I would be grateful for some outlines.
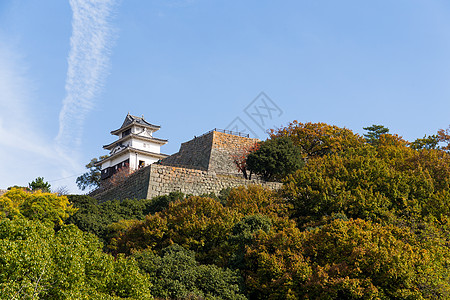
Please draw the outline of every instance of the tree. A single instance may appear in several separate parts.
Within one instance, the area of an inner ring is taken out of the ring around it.
[[[426,134],[423,138],[419,138],[417,139],[413,142],[410,145],[411,148],[416,150],[425,149],[437,149],[439,148],[438,143],[439,145],[439,140],[437,135],[432,135],[428,136]]]
[[[78,186],[81,190],[85,190],[87,188],[95,188],[100,186],[101,178],[101,166],[97,165],[97,167],[95,164],[100,161],[108,157],[108,155],[103,155],[98,158],[94,158],[85,166],[89,171],[83,174],[76,179],[76,182]]]
[[[234,162],[238,170],[238,171],[242,172],[245,179],[251,179],[251,177],[252,173],[248,174],[247,169],[248,169],[247,162],[247,158],[249,154],[258,149],[259,144],[255,143],[254,145],[251,145],[238,150],[238,152],[232,155],[233,162]]]
[[[258,149],[250,153],[247,158],[247,169],[261,176],[265,181],[275,180],[281,180],[289,174],[301,168],[303,164],[302,156],[300,150],[296,147],[294,145],[292,141],[289,137],[279,137],[273,138],[260,143]]]
[[[431,299],[448,299],[450,288],[448,281],[449,273],[444,257],[448,258],[449,252],[448,247],[430,247],[416,242],[414,235],[410,230],[392,225],[383,225],[361,220],[346,220],[336,219],[305,231],[287,227],[277,231],[257,231],[253,238],[253,243],[246,247],[244,259],[244,266],[241,271],[244,275],[248,292],[251,299]],[[432,242],[445,243],[445,237],[439,241],[435,240]]]
[[[231,189],[230,190],[226,199],[224,202],[224,206],[235,210],[245,215],[254,215],[259,214],[273,218],[278,217],[284,218],[289,216],[291,208],[290,204],[275,191],[265,188],[259,185],[250,185],[246,186],[242,186]]]
[[[261,215],[257,214],[243,217],[239,222],[234,225],[232,233],[229,240],[230,244],[234,246],[234,250],[232,255],[230,259],[229,265],[233,268],[241,269],[245,269],[244,259],[245,251],[246,247],[252,244],[254,240],[255,233],[259,231],[269,232],[272,226],[271,218]]]
[[[197,262],[195,258],[195,252],[187,250],[177,244],[173,244],[161,250],[161,255],[155,254],[149,250],[145,250],[139,253],[133,255],[141,269],[149,274],[153,285],[151,289],[153,295],[162,299],[237,299],[247,299],[243,294],[241,283],[242,279],[238,271],[233,271],[228,269],[220,268],[214,265],[202,265]]]
[[[419,138],[410,144],[411,148],[418,150],[419,149],[439,149],[447,151],[447,152],[450,151],[450,126],[446,129],[442,129],[438,130],[437,134],[428,136],[426,135],[421,139]],[[441,148],[438,144],[440,143],[444,144]]]
[[[136,171],[130,169],[128,164],[125,164],[125,165],[117,169],[115,173],[110,177],[106,180],[105,180],[100,183],[102,187],[108,187],[106,188],[114,187],[123,183],[129,176],[135,172]]]
[[[53,192],[57,194],[58,194],[58,196],[68,195],[70,193],[68,187],[66,186],[60,186],[53,190]]]
[[[440,129],[437,134],[437,139],[438,137],[439,142],[446,143],[446,145],[442,147],[443,150],[450,151],[450,125],[449,128],[445,129]]]
[[[176,243],[185,248],[196,252],[198,260],[203,263],[214,263],[222,267],[226,262],[229,255],[229,246],[226,242],[235,223],[243,217],[238,211],[224,207],[221,203],[214,199],[207,197],[202,197],[194,196],[184,200],[171,203],[168,208],[153,215],[146,216],[144,220],[140,221],[128,228],[128,224],[123,224],[126,230],[122,230],[118,225],[118,232],[111,240],[109,248],[114,250],[115,253],[123,253],[128,254],[134,251],[140,251],[146,249],[152,250],[158,252],[163,248],[171,244]]]
[[[296,121],[291,122],[288,126],[274,130],[270,130],[270,138],[287,136],[291,138],[295,146],[299,147],[304,158],[306,159],[323,156],[332,153],[337,153],[345,150],[346,149],[356,147],[364,143],[364,140],[358,135],[353,133],[351,130],[324,123],[303,123]]]
[[[376,148],[368,144],[363,147],[348,150],[340,154],[329,155],[312,160],[300,171],[289,176],[283,188],[284,194],[288,201],[294,205],[295,215],[300,218],[313,219],[336,213],[345,213],[348,217],[372,220],[385,220],[391,218],[403,218],[407,219],[420,218],[429,215],[436,217],[450,214],[450,208],[448,202],[450,191],[450,156],[443,151],[433,149],[416,151],[408,147],[408,143],[395,135],[385,134],[379,137]]]
[[[29,187],[32,191],[36,191],[40,190],[45,193],[50,193],[51,189],[50,190],[51,185],[47,182],[44,182],[44,178],[42,177],[37,177],[35,180],[30,183],[29,182]]]
[[[9,191],[0,197],[0,218],[2,217],[11,219],[20,218],[26,218],[30,220],[36,220],[44,222],[50,221],[56,225],[62,225],[64,220],[77,211],[69,202],[67,197],[51,193],[43,193],[40,189],[36,192],[30,192],[20,189],[13,188]]]
[[[362,128],[367,131],[368,131],[364,136],[366,140],[369,144],[376,145],[381,135],[390,133],[389,132],[389,129],[385,127],[382,125],[373,125],[371,126]]]
[[[183,194],[179,192],[173,192],[168,195],[158,196],[151,199],[137,199],[111,200],[100,203],[94,198],[84,195],[69,195],[67,199],[78,209],[76,213],[69,217],[66,221],[66,223],[74,224],[83,231],[92,233],[98,236],[103,242],[107,242],[109,235],[118,229],[116,225],[109,228],[110,224],[124,220],[136,219],[140,220],[144,219],[146,215],[151,214],[166,209],[170,203],[184,198]]]
[[[73,225],[63,225],[57,232],[51,227],[41,222],[22,219],[9,220],[4,218],[0,223],[0,299],[120,299],[124,298],[143,299],[152,299],[148,275],[141,272],[134,259],[121,256],[115,257],[102,252],[102,245],[94,235],[85,233]]]

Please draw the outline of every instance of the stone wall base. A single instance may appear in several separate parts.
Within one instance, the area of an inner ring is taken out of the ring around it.
[[[215,172],[154,164],[152,164],[132,174],[123,182],[109,189],[98,189],[89,194],[91,196],[99,200],[100,202],[117,199],[122,200],[127,198],[134,199],[148,199],[157,196],[169,194],[170,192],[179,191],[185,194],[199,195],[213,193],[218,194],[223,188],[242,186],[256,184],[272,189],[277,189],[281,188],[282,184],[277,182],[267,182],[257,179],[247,180],[238,176],[216,174]]]

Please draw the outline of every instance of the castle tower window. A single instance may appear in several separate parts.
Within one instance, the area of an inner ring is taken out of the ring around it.
[[[131,128],[130,128],[126,130],[122,133],[122,137],[124,137],[130,134],[131,134]]]

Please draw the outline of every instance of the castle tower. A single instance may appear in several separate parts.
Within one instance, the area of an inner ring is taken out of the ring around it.
[[[106,159],[99,161],[96,165],[101,165],[101,180],[106,179],[112,176],[119,169],[125,167],[129,167],[131,171],[144,167],[168,156],[160,152],[160,147],[169,141],[153,137],[153,133],[159,130],[160,126],[151,124],[145,120],[143,116],[139,117],[128,114],[127,115],[122,125],[119,129],[111,131],[111,135],[115,135],[119,138],[114,142],[102,147],[110,151],[109,155]]]

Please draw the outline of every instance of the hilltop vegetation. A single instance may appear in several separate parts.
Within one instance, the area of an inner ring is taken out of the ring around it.
[[[245,169],[269,178],[281,178],[284,184],[280,191],[271,191],[258,186],[241,187],[225,191],[219,195],[188,196],[177,193],[145,200],[108,201],[100,204],[88,196],[60,196],[40,191],[34,193],[14,188],[0,198],[0,299],[7,299],[251,299],[450,299],[450,137],[448,129],[409,143],[380,125],[368,126],[364,138],[347,129],[320,123],[303,123],[293,122],[286,127],[271,131],[271,139],[254,148],[247,158]]]

